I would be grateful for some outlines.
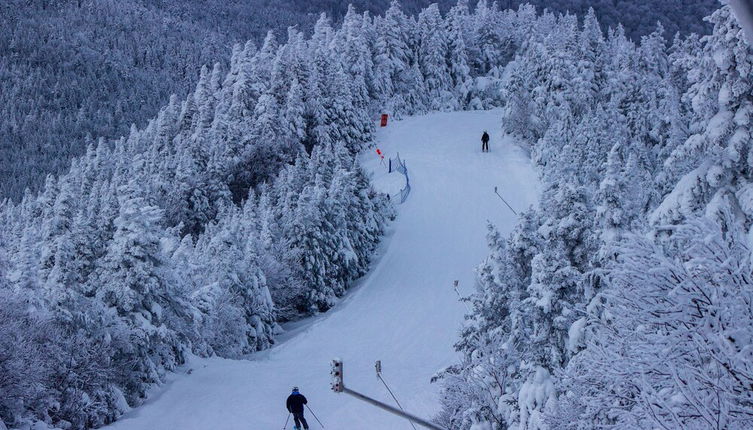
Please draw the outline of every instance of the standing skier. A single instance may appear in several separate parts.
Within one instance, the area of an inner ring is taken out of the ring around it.
[[[490,137],[486,130],[485,130],[482,135],[481,139],[482,143],[482,152],[489,152],[489,147],[488,142],[489,144]]]
[[[298,386],[293,387],[291,395],[287,399],[286,406],[288,411],[293,414],[296,430],[300,430],[302,424],[304,430],[308,430],[309,428],[304,416],[304,405],[307,404],[307,400],[299,391]]]

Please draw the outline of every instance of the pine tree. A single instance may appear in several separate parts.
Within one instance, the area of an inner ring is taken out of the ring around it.
[[[132,332],[132,343],[125,349],[118,351],[118,359],[123,363],[132,362],[133,370],[125,383],[132,402],[141,397],[150,384],[161,381],[165,370],[172,369],[183,361],[183,351],[180,347],[179,337],[170,326],[181,312],[180,303],[186,299],[181,298],[180,290],[169,282],[164,271],[165,259],[161,249],[163,210],[146,204],[144,198],[139,195],[137,182],[132,182],[120,190],[120,212],[115,221],[116,230],[100,269],[96,294],[101,301],[116,312],[119,318]]]
[[[451,85],[458,103],[457,107],[461,108],[465,108],[469,102],[471,80],[470,71],[468,50],[466,41],[467,35],[467,22],[469,18],[469,14],[468,5],[466,0],[460,0],[450,11],[446,19],[447,24],[448,54],[448,58],[447,62],[450,69]]]
[[[36,246],[38,233],[28,227],[24,231],[20,242],[18,251],[15,256],[14,263],[12,271],[3,271],[8,274],[9,285],[14,285],[20,296],[27,297],[27,301],[35,308],[42,308],[41,298],[38,293],[40,291],[41,281],[39,271],[39,261]],[[5,276],[0,276],[0,282],[5,282]],[[3,265],[9,263],[3,257]],[[35,300],[41,301],[36,303]]]
[[[600,25],[593,9],[589,9],[588,13],[584,18],[582,31],[578,35],[579,41],[580,59],[576,65],[574,90],[578,95],[579,103],[574,107],[576,115],[580,114],[594,104],[595,100],[604,84],[602,52],[604,52],[604,40]]]
[[[481,0],[477,3],[474,15],[475,26],[475,39],[472,44],[472,57],[474,60],[473,72],[477,75],[486,75],[496,66],[505,64],[503,53],[504,46],[498,33],[498,28],[495,22],[498,16],[497,5],[495,2],[490,8],[486,0]]]
[[[291,231],[288,237],[292,239],[290,245],[294,250],[299,259],[298,264],[301,271],[300,275],[307,287],[305,309],[310,312],[325,311],[334,303],[335,296],[334,291],[329,288],[329,281],[326,274],[331,271],[324,240],[325,235],[322,217],[324,215],[317,209],[323,200],[324,194],[321,183],[316,183],[305,188],[298,199],[293,224],[289,227]]]
[[[249,188],[271,178],[281,165],[288,161],[295,154],[291,154],[291,140],[287,136],[280,121],[281,115],[281,108],[273,95],[266,93],[261,95],[254,111],[254,122],[248,135],[244,137],[244,147],[237,164],[234,168],[234,179],[230,186],[236,201],[245,198]]]
[[[667,161],[675,170],[684,174],[672,192],[657,209],[651,217],[652,222],[678,222],[688,217],[707,210],[713,212],[712,202],[725,198],[737,199],[736,191],[747,188],[749,172],[747,168],[750,150],[750,136],[747,130],[751,114],[751,85],[748,76],[752,67],[750,48],[743,38],[742,32],[728,6],[724,6],[712,15],[710,20],[714,25],[714,33],[703,39],[703,60],[689,76],[694,78],[687,97],[691,101],[693,112],[694,132],[685,143],[676,149]],[[752,217],[746,202],[740,202],[748,218]]]
[[[298,146],[303,146],[306,136],[306,108],[304,98],[304,92],[302,86],[296,78],[292,82],[287,94],[285,104],[285,120],[287,124],[287,129],[285,134],[290,136],[293,142]]]
[[[370,85],[372,85],[374,72],[374,64],[368,42],[363,33],[363,27],[367,24],[365,19],[355,13],[355,9],[350,7],[345,17],[341,31],[345,37],[341,59],[343,71],[342,75],[349,82],[352,111],[350,115],[354,117],[353,125],[356,136],[354,143],[360,145],[373,139],[374,127],[371,117],[372,102],[370,92]]]
[[[429,109],[436,110],[449,109],[453,108],[455,103],[450,92],[451,86],[450,70],[448,66],[448,47],[449,43],[444,21],[437,5],[433,4],[422,11],[418,18],[418,26],[419,40],[418,55],[419,63],[427,93]]]
[[[232,211],[224,218],[222,227],[217,226],[206,233],[211,236],[201,256],[211,262],[205,266],[206,273],[203,277],[206,284],[193,293],[193,300],[198,308],[205,314],[203,324],[203,338],[211,347],[213,352],[224,357],[237,357],[268,348],[273,341],[272,337],[275,327],[273,306],[269,292],[266,286],[264,276],[257,264],[257,255],[247,253],[243,242],[256,240],[251,237],[241,237],[240,222],[237,211]]]
[[[40,270],[48,292],[54,297],[65,294],[66,290],[72,287],[77,280],[77,274],[75,268],[73,238],[75,205],[77,197],[74,193],[74,186],[69,178],[60,182],[60,188],[53,207],[51,217],[45,220],[44,233],[44,247],[42,248]]]
[[[379,32],[376,44],[377,55],[375,59],[375,85],[383,112],[387,112],[399,117],[406,109],[401,99],[413,83],[408,76],[411,70],[412,53],[410,51],[410,45],[408,31],[408,19],[403,12],[397,0],[392,0],[390,6],[382,19],[378,20],[376,24]]]

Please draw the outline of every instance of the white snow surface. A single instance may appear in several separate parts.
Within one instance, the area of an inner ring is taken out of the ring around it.
[[[487,220],[493,222],[506,235],[515,225],[516,217],[493,192],[494,185],[518,212],[533,204],[538,194],[538,180],[528,157],[500,131],[500,111],[470,112],[436,113],[392,122],[378,132],[376,145],[390,158],[398,151],[407,164],[413,190],[405,204],[398,206],[398,217],[391,225],[370,271],[335,308],[324,314],[288,326],[274,348],[251,356],[248,360],[206,359],[194,358],[164,385],[155,389],[145,404],[128,412],[110,429],[129,430],[174,429],[281,429],[287,416],[285,402],[292,386],[299,386],[313,411],[329,430],[354,429],[365,430],[412,429],[408,422],[345,394],[330,391],[330,362],[335,356],[343,360],[345,386],[393,405],[387,391],[375,377],[374,360],[382,360],[383,376],[406,410],[429,419],[439,411],[439,385],[429,381],[437,371],[457,361],[458,355],[453,348],[466,309],[452,288],[453,280],[459,280],[460,293],[467,296],[474,290],[475,268],[488,253],[485,237]],[[372,151],[363,154],[363,165],[374,174],[374,184],[395,184]],[[480,134],[487,129],[491,136],[490,153],[481,153]],[[307,409],[306,414],[311,429],[321,428]],[[292,417],[286,428],[292,428]]]

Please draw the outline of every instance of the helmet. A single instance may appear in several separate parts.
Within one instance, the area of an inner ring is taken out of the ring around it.
[[[295,385],[292,389],[292,391],[299,391],[299,388],[296,386]]]

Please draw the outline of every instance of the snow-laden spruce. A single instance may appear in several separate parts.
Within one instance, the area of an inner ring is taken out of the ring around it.
[[[579,24],[575,17],[542,15],[507,70],[507,103],[502,125],[522,138],[538,166],[545,187],[537,209],[523,214],[517,230],[505,241],[492,227],[489,237],[491,256],[480,266],[473,313],[458,345],[465,360],[446,371],[445,409],[440,418],[450,428],[539,429],[572,428],[749,428],[753,423],[753,381],[750,328],[753,323],[751,308],[750,226],[753,218],[749,205],[751,86],[749,80],[752,52],[728,6],[723,7],[708,19],[715,27],[712,36],[678,38],[668,47],[660,28],[635,46],[618,27],[603,37],[592,13]]]

